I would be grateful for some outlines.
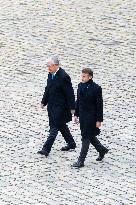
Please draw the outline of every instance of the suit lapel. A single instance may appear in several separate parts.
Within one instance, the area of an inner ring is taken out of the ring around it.
[[[61,70],[61,68],[59,68],[59,69],[55,75],[53,81],[52,79],[53,83],[53,84],[57,82],[58,81]]]
[[[53,81],[52,79],[52,75],[50,72],[48,75],[48,79],[47,88],[50,93],[54,92],[55,88],[56,90],[57,85],[59,82],[58,78],[59,80],[60,68],[55,75]]]

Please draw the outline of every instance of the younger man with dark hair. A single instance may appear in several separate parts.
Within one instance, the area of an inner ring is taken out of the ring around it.
[[[84,166],[84,162],[87,155],[90,143],[92,144],[99,153],[99,157],[95,160],[100,161],[104,158],[104,154],[108,153],[108,149],[102,145],[96,136],[100,133],[100,129],[101,123],[103,120],[103,103],[102,92],[102,88],[92,80],[93,76],[93,72],[90,68],[86,68],[82,70],[82,81],[78,86],[77,94],[76,107],[75,118],[75,122],[78,122],[78,116],[79,118],[80,125],[82,140],[82,145],[80,155],[77,162],[75,162],[72,166],[76,168],[79,168]]]

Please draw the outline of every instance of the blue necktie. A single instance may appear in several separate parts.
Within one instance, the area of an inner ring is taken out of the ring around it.
[[[54,78],[54,74],[52,74],[52,81]]]

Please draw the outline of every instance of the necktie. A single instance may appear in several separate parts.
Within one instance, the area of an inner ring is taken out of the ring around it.
[[[54,78],[54,74],[52,74],[52,81]]]

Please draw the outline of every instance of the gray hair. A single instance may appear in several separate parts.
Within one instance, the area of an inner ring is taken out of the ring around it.
[[[53,57],[53,55],[51,56],[47,59],[47,62],[51,62],[53,64],[59,65],[59,61],[58,57],[54,55]]]

